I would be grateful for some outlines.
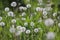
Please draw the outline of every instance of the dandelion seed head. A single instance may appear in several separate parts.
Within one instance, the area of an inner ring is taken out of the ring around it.
[[[33,27],[35,24],[36,23],[32,22],[29,24]]]
[[[16,19],[12,19],[11,21],[12,23],[16,23]]]
[[[9,7],[6,7],[5,10],[6,11],[8,12],[9,11]]]
[[[25,32],[26,30],[26,28],[24,27],[22,27],[20,28],[21,32]]]
[[[10,27],[9,31],[12,33],[15,33],[16,29],[14,27]]]
[[[4,22],[0,22],[0,26],[5,26],[5,23]]]
[[[26,34],[30,34],[30,30],[26,30]]]
[[[46,35],[48,40],[54,39],[55,37],[55,33],[53,32],[48,32],[47,35]]]
[[[54,20],[50,18],[49,18],[47,19],[46,19],[44,23],[45,23],[46,26],[52,26],[54,24]]]
[[[11,5],[12,7],[16,7],[17,5],[17,3],[16,2],[12,2]]]
[[[29,8],[31,7],[31,4],[27,4],[26,7]]]
[[[36,28],[34,30],[35,33],[39,32],[39,30],[40,29]]]
[[[28,26],[28,22],[26,22],[25,21],[24,26]]]
[[[9,11],[8,14],[8,16],[14,17],[14,13],[11,11]]]
[[[18,31],[14,33],[16,34],[14,35],[19,36],[21,33],[21,31]]]

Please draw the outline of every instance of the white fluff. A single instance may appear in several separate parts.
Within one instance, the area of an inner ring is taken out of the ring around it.
[[[9,7],[6,7],[5,10],[6,11],[8,12],[9,11]]]
[[[30,25],[33,26],[36,24],[33,22],[31,22]]]
[[[35,33],[39,32],[39,30],[40,29],[36,28],[34,30]]]
[[[15,33],[16,29],[14,27],[10,27],[9,31],[12,33]]]
[[[26,34],[30,34],[30,30],[26,30]]]
[[[43,11],[43,15],[46,16],[47,15],[47,11]]]
[[[21,20],[26,20],[26,18],[21,18]]]
[[[0,26],[5,26],[5,23],[4,22],[0,22]]]
[[[26,28],[25,27],[21,27],[20,30],[21,32],[25,32],[26,30]]]
[[[31,7],[31,4],[27,4],[26,7],[29,8]]]
[[[9,11],[8,14],[8,16],[14,17],[14,13],[11,11]]]
[[[23,11],[22,16],[25,16],[27,14],[24,12]]]
[[[16,2],[12,2],[11,5],[12,7],[16,7],[17,5],[17,3]]]
[[[53,13],[53,17],[56,17],[57,15],[57,13]]]
[[[49,18],[47,19],[46,19],[44,23],[45,23],[46,26],[52,26],[54,24],[54,20],[50,18]]]
[[[28,22],[26,22],[25,21],[24,26],[28,26]]]
[[[36,7],[36,11],[42,11],[43,9],[44,8]]]
[[[16,19],[12,19],[11,21],[12,23],[16,23]]]
[[[55,38],[55,33],[53,32],[48,32],[47,35],[46,35],[48,40],[51,40]]]
[[[18,31],[14,33],[16,34],[14,35],[19,36],[21,33],[21,31]]]

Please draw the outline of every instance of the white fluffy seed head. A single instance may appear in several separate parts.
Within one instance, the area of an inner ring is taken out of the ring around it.
[[[24,12],[23,11],[22,16],[25,16],[27,14]]]
[[[26,20],[26,18],[21,18],[21,20]]]
[[[0,22],[0,26],[5,26],[5,23],[4,22]]]
[[[9,11],[8,14],[8,16],[14,17],[14,13],[11,11]]]
[[[28,26],[28,22],[26,22],[25,21],[24,26]]]
[[[9,31],[12,33],[15,33],[16,29],[14,27],[10,27]]]
[[[43,15],[46,16],[47,15],[47,11],[43,11]]]
[[[55,38],[55,33],[53,32],[48,32],[47,35],[46,35],[48,40],[51,40]]]
[[[26,30],[26,28],[24,27],[22,27],[20,28],[21,32],[25,32]]]
[[[36,28],[34,30],[35,33],[39,32],[39,30],[40,29]]]
[[[44,8],[36,7],[36,11],[42,11],[43,9]]]
[[[16,19],[12,19],[11,21],[12,23],[16,23]]]
[[[1,22],[2,18],[0,15],[0,20]]]
[[[21,33],[21,31],[18,31],[14,33],[16,34],[14,35],[19,36]]]
[[[53,13],[53,17],[56,17],[57,15],[57,13]]]
[[[19,9],[21,12],[22,10],[26,11],[28,9],[26,7],[20,6]]]
[[[31,4],[27,4],[26,7],[29,8],[31,7]]]
[[[17,5],[17,3],[16,2],[12,2],[11,5],[12,7],[16,7]]]
[[[30,30],[26,30],[26,34],[30,34]]]
[[[46,26],[52,26],[54,24],[54,20],[50,18],[49,18],[47,19],[46,19],[44,23],[45,23]]]
[[[20,30],[21,26],[17,26],[16,28],[18,31],[22,31]]]
[[[30,25],[33,26],[36,24],[33,22],[31,22]]]
[[[19,10],[22,11],[24,7],[22,5],[21,7],[20,5]]]
[[[9,7],[6,7],[5,10],[6,11],[8,12],[9,11]]]
[[[23,10],[26,11],[27,9],[27,7],[23,7]]]

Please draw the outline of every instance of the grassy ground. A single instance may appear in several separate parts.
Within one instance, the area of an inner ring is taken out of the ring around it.
[[[10,31],[9,30],[11,25],[12,25],[11,21],[12,19],[16,19],[17,23],[16,21],[16,26],[20,25],[23,26],[24,26],[24,22],[28,22],[29,24],[27,28],[26,26],[26,28],[31,30],[32,32],[30,33],[32,34],[27,35],[24,33],[21,34],[20,37],[21,40],[46,40],[45,34],[50,31],[53,32],[57,33],[56,34],[56,36],[54,40],[60,40],[60,29],[57,25],[59,24],[55,24],[52,28],[51,26],[50,28],[45,26],[44,23],[44,21],[40,23],[36,22],[38,21],[41,16],[42,18],[42,16],[41,12],[35,12],[37,11],[33,8],[35,8],[39,5],[36,4],[38,4],[37,0],[31,0],[30,4],[31,4],[32,7],[26,11],[25,11],[27,15],[23,17],[21,15],[21,11],[20,13],[17,9],[13,9],[13,7],[11,7],[9,2],[8,1],[6,1],[7,2],[9,3],[6,3],[6,6],[5,3],[4,3],[3,4],[2,0],[0,0],[0,17],[1,15],[3,19],[2,20],[4,23],[5,21],[5,26],[3,27],[0,26],[0,40],[17,40],[15,39],[19,40],[17,36],[16,38],[15,35],[10,33]],[[51,11],[51,16],[52,14],[52,13],[60,11],[60,8],[58,8],[58,5],[60,5],[59,1],[60,3],[60,0],[51,0],[51,4],[52,3],[56,6],[53,6],[53,11]],[[10,10],[12,10],[16,16],[14,18],[10,17],[7,16],[6,18],[7,12],[4,11],[4,8],[8,6],[9,6],[10,8]],[[38,28],[42,28],[42,32],[41,29],[38,34],[37,32],[37,34],[32,31],[32,30],[33,28],[31,28],[30,23],[32,20],[35,24],[34,28]],[[31,21],[30,18],[30,14],[33,14],[36,13],[38,14],[32,16]],[[21,20],[21,18],[26,18],[26,20],[24,21]],[[47,4],[47,0],[44,0],[44,4]],[[24,4],[26,4],[29,3],[24,0]],[[45,5],[41,6],[39,7],[44,7]],[[3,1],[5,2],[5,1],[6,0]],[[55,16],[55,18],[56,18],[56,17]],[[19,18],[19,19],[18,20],[18,18]],[[44,20],[44,19],[43,18],[43,20]],[[58,21],[58,20],[57,19],[57,21]],[[28,36],[28,37],[27,38],[27,36]]]

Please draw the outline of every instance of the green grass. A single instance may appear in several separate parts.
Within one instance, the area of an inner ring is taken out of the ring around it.
[[[47,27],[44,25],[44,21],[40,23],[37,22],[42,15],[42,12],[36,12],[36,10],[34,8],[36,8],[38,5],[37,4],[38,3],[37,0],[31,0],[31,2],[30,3],[32,7],[26,11],[25,11],[27,15],[25,16],[26,20],[24,21],[21,20],[22,17],[18,15],[22,13],[17,11],[17,10],[13,10],[16,15],[16,16],[13,18],[16,19],[18,21],[16,22],[16,26],[21,25],[21,26],[25,26],[23,25],[24,24],[24,22],[28,22],[29,23],[27,29],[30,29],[32,32],[28,35],[25,34],[25,33],[23,33],[20,35],[20,40],[46,40],[46,38],[45,35],[46,33],[51,31],[51,32],[55,32],[56,33],[56,36],[54,40],[60,40],[60,28],[57,26],[57,24],[50,28],[49,27]],[[4,5],[2,1],[0,1],[0,16],[2,16],[3,20],[1,20],[7,24],[4,26],[4,28],[3,28],[0,26],[0,40],[16,40],[16,39],[19,40],[18,37],[15,37],[15,35],[11,33],[11,34],[9,30],[11,26],[12,25],[11,20],[13,19],[12,17],[6,17],[7,14],[7,12],[4,11],[4,8],[7,6],[8,6],[9,3],[7,3],[7,5]],[[59,2],[60,2],[60,0],[51,0],[51,3],[54,3],[55,7],[53,8],[53,10],[51,13],[52,14],[52,12],[58,12],[58,9],[60,9],[58,8],[58,4],[60,4]],[[30,22],[33,21],[35,24],[34,28],[37,28],[38,27],[38,28],[42,28],[42,31],[40,30],[39,33],[36,34],[36,33],[33,32],[33,30],[32,30],[33,28],[30,26]],[[38,14],[32,16],[31,21],[29,17],[30,17],[30,14],[33,13],[34,14],[35,12]],[[44,0],[44,3],[46,4],[46,2],[47,0]],[[11,6],[9,6],[11,11],[13,8],[11,8]],[[24,0],[25,4],[27,4]],[[17,18],[19,18],[19,20]],[[7,2],[9,2],[7,1]],[[42,6],[42,7],[44,7]],[[30,12],[32,12],[30,13]],[[43,20],[45,20],[43,19]],[[5,0],[4,0],[5,1]],[[57,20],[58,21],[58,20]],[[28,37],[27,37],[28,36]]]

